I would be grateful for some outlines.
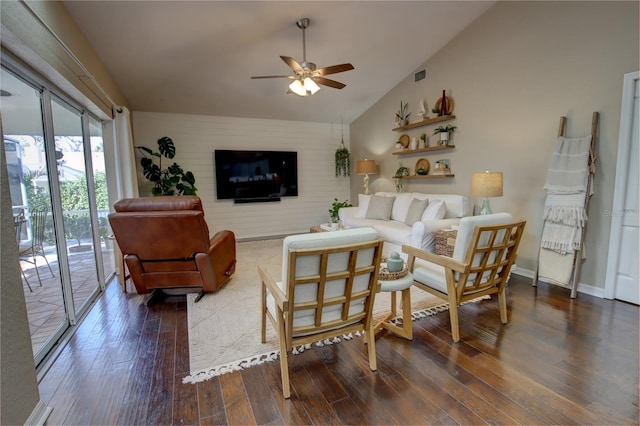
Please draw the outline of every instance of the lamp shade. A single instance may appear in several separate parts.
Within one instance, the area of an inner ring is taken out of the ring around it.
[[[356,173],[359,175],[373,174],[377,174],[377,169],[376,165],[375,160],[371,160],[365,159],[366,160],[361,160],[357,161]]]
[[[497,197],[503,195],[503,172],[491,172],[487,170],[487,171],[472,174],[471,187],[470,196],[486,197]]]

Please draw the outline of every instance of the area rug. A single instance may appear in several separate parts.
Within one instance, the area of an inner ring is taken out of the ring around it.
[[[183,383],[195,383],[230,372],[271,361],[277,360],[279,353],[277,336],[269,321],[267,325],[267,343],[261,343],[260,334],[260,281],[257,271],[257,265],[261,265],[278,281],[281,277],[282,253],[282,239],[273,239],[238,243],[236,272],[227,284],[218,292],[206,295],[198,303],[194,303],[196,294],[187,295],[187,301],[190,365],[190,375],[183,379]],[[424,291],[411,287],[412,317],[416,319],[448,310],[448,304]],[[377,293],[374,305],[374,318],[383,318],[390,310],[390,293]],[[348,339],[352,336],[344,336]]]

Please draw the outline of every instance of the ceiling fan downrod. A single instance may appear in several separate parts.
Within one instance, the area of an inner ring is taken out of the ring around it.
[[[302,30],[303,52],[303,63],[303,67],[306,66],[306,33],[306,29],[310,23],[310,19],[308,18],[303,18],[297,21],[296,20],[296,25]]]

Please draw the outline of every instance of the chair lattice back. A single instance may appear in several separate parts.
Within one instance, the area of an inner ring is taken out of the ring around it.
[[[20,212],[14,215],[14,221],[16,237],[16,242],[18,246],[19,247],[22,236],[22,227],[26,220],[25,218],[24,211],[20,209]]]
[[[293,340],[301,344],[335,336],[335,330],[339,329],[344,333],[367,329],[371,326],[371,314],[373,306],[374,295],[378,288],[378,270],[381,258],[382,241],[376,240],[354,244],[324,248],[289,250],[287,290],[288,299],[293,301],[287,317],[288,344],[291,348]]]
[[[45,209],[40,210],[34,210],[31,214],[31,222],[33,237],[33,242],[32,247],[35,252],[43,251],[44,247],[45,237],[45,228],[48,215],[48,211]]]
[[[463,301],[463,294],[471,294],[471,297],[477,297],[479,292],[497,288],[501,290],[505,285],[511,268],[516,259],[517,251],[525,226],[525,222],[515,222],[510,224],[476,227],[466,254],[464,263],[468,265],[465,271],[459,274],[457,282],[467,284],[456,286],[458,300]]]

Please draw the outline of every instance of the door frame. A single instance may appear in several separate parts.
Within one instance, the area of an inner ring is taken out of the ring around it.
[[[613,300],[615,296],[616,276],[620,255],[620,245],[622,233],[622,211],[624,207],[624,198],[627,190],[628,164],[627,159],[631,149],[632,137],[633,110],[635,93],[635,84],[640,78],[640,71],[624,74],[618,149],[614,190],[614,196],[611,214],[611,223],[606,275],[605,280],[604,298]]]

